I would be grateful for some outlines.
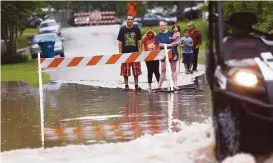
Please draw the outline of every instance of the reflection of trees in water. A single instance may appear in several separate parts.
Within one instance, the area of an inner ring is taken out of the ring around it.
[[[1,82],[2,89],[1,92],[1,129],[2,133],[1,138],[2,145],[1,143],[2,150],[7,150],[14,149],[30,147],[29,148],[37,147],[41,147],[40,136],[40,121],[39,102],[39,98],[38,89],[30,88],[27,83],[21,82]]]

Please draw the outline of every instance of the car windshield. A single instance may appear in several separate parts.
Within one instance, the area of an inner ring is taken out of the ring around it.
[[[43,23],[39,26],[42,28],[56,25],[56,22],[45,22],[47,23]]]
[[[53,41],[58,42],[56,41],[61,41],[61,39],[56,35],[46,35],[40,36],[42,35],[38,35],[34,37],[33,42],[34,43],[38,43],[40,41]]]

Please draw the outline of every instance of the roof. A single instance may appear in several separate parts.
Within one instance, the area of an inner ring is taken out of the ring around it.
[[[41,22],[41,24],[44,23],[52,22],[56,22],[56,20],[52,19],[48,19],[46,20]]]

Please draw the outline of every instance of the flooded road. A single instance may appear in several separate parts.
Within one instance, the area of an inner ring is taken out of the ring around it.
[[[97,26],[75,27],[71,27],[62,29],[62,34],[65,39],[64,43],[65,51],[65,55],[67,58],[80,57],[94,56],[99,55],[112,55],[118,53],[118,43],[117,38],[120,27],[119,25],[107,25],[103,26]],[[51,80],[68,83],[75,83],[93,86],[98,86],[106,88],[124,88],[123,78],[120,74],[120,64],[109,64],[107,65],[101,65],[80,67],[58,68],[51,68],[43,70],[49,75]],[[177,61],[178,79],[178,85],[180,86],[190,84],[192,84],[192,80],[196,77],[204,74],[205,69],[204,65],[198,65],[198,72],[194,72],[193,74],[185,75],[184,67],[180,59],[180,65]],[[147,78],[147,67],[145,62],[141,62],[142,75],[140,75],[138,81],[141,88],[146,90],[148,89]],[[129,79],[129,84],[135,84],[132,75]],[[156,83],[154,79],[151,87],[156,88]],[[162,86],[164,88],[168,86],[168,82],[164,82]]]
[[[204,86],[204,81],[199,79],[195,81],[204,92],[188,89],[183,90],[173,94],[173,103],[170,105],[170,95],[165,93],[149,94],[145,91],[136,94],[133,92],[126,93],[119,89],[96,88],[89,86],[77,84],[72,84],[52,83],[44,85],[45,131],[45,146],[49,147],[73,144],[89,144],[105,142],[118,142],[131,140],[145,134],[154,134],[169,131],[180,131],[176,121],[178,120],[186,122],[203,122],[211,115],[209,107],[207,103],[208,99],[208,88]],[[38,89],[28,87],[25,83],[19,82],[2,82],[2,88],[1,92],[2,100],[2,136],[1,147],[2,151],[24,148],[36,148],[41,146],[40,133],[40,121],[39,98]]]

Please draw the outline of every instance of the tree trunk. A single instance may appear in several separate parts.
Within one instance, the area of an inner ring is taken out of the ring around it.
[[[1,33],[2,33],[4,34],[0,37],[3,37],[4,42],[5,40],[6,49],[8,45],[8,31],[7,24],[4,24],[2,21],[3,27],[2,29],[1,27]]]
[[[183,14],[185,6],[185,2],[183,1],[176,1],[175,3],[177,6],[177,19],[179,20],[183,20]]]
[[[16,54],[16,42],[15,33],[15,29],[14,25],[13,25],[9,27],[9,37],[7,49],[8,55],[10,55],[15,56]]]

